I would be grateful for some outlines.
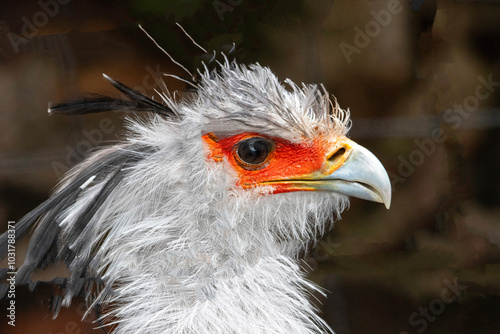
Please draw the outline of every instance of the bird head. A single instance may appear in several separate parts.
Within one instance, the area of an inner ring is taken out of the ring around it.
[[[194,110],[200,117],[207,160],[219,163],[225,162],[227,167],[236,177],[235,186],[245,189],[264,187],[272,194],[302,191],[321,191],[347,195],[382,203],[389,209],[391,198],[390,181],[381,163],[371,152],[346,137],[351,124],[348,111],[342,110],[334,100],[332,101],[323,86],[307,85],[299,87],[289,80],[285,80],[286,88],[269,69],[256,64],[248,68],[234,63],[224,63],[219,72],[206,73],[202,78]]]
[[[200,125],[207,164],[224,164],[224,172],[233,176],[230,186],[242,189],[265,189],[266,196],[297,192],[321,192],[327,197],[329,193],[351,196],[382,203],[389,209],[391,198],[391,188],[388,176],[380,161],[368,150],[348,138],[347,133],[351,125],[349,111],[341,109],[335,100],[330,98],[323,86],[309,85],[298,86],[289,80],[282,84],[270,70],[257,64],[248,67],[226,62],[218,72],[205,72],[199,86],[197,99],[178,113],[197,119]]]

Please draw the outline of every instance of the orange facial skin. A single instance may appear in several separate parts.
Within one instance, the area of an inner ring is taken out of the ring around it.
[[[310,183],[319,181],[323,177],[330,174],[343,164],[349,153],[350,149],[349,140],[345,137],[305,139],[299,143],[292,142],[279,138],[267,136],[256,133],[245,133],[219,139],[214,134],[210,133],[202,137],[209,148],[209,158],[217,162],[224,160],[228,161],[238,175],[238,186],[245,188],[250,188],[260,185],[267,185],[273,187],[273,193],[279,193],[295,191],[308,191],[315,190]],[[236,152],[239,142],[253,137],[267,138],[273,142],[274,148],[261,166],[256,169],[244,168]]]

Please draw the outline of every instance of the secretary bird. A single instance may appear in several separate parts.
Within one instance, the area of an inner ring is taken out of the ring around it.
[[[63,260],[71,274],[69,278],[54,280],[63,286],[63,293],[55,301],[55,316],[60,306],[69,306],[73,297],[83,294],[92,308],[96,305],[108,306],[100,321],[112,327],[113,333],[221,333],[333,333],[309,300],[313,293],[323,293],[316,285],[306,279],[299,258],[333,223],[348,205],[348,196],[384,203],[389,208],[391,197],[390,181],[381,163],[366,149],[346,137],[351,124],[348,111],[342,110],[321,85],[296,85],[288,79],[281,83],[270,69],[257,64],[245,66],[226,59],[214,70],[201,72],[195,95],[176,100],[163,88],[160,103],[104,75],[125,97],[118,99],[97,95],[57,104],[49,108],[49,113],[76,115],[106,111],[148,112],[146,120],[127,120],[129,134],[123,142],[96,152],[69,172],[52,196],[16,223],[16,238],[20,238],[35,226],[25,261],[16,274],[16,284],[30,284],[32,272]],[[5,233],[0,240],[0,257],[6,256],[8,239]],[[9,276],[4,268],[0,277]]]

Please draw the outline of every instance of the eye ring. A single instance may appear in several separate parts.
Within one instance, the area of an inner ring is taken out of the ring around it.
[[[274,149],[274,143],[269,139],[262,137],[252,137],[241,141],[236,144],[233,149],[233,154],[238,165],[247,170],[258,170],[266,167],[270,160],[271,154]]]

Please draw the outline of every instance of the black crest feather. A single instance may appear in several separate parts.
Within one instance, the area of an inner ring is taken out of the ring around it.
[[[55,105],[49,105],[49,114],[64,115],[79,115],[111,111],[151,112],[168,117],[172,117],[176,116],[175,112],[166,105],[159,103],[137,91],[103,74],[104,78],[106,79],[128,99],[114,98],[98,94],[92,94],[86,97],[76,99],[59,103]]]

